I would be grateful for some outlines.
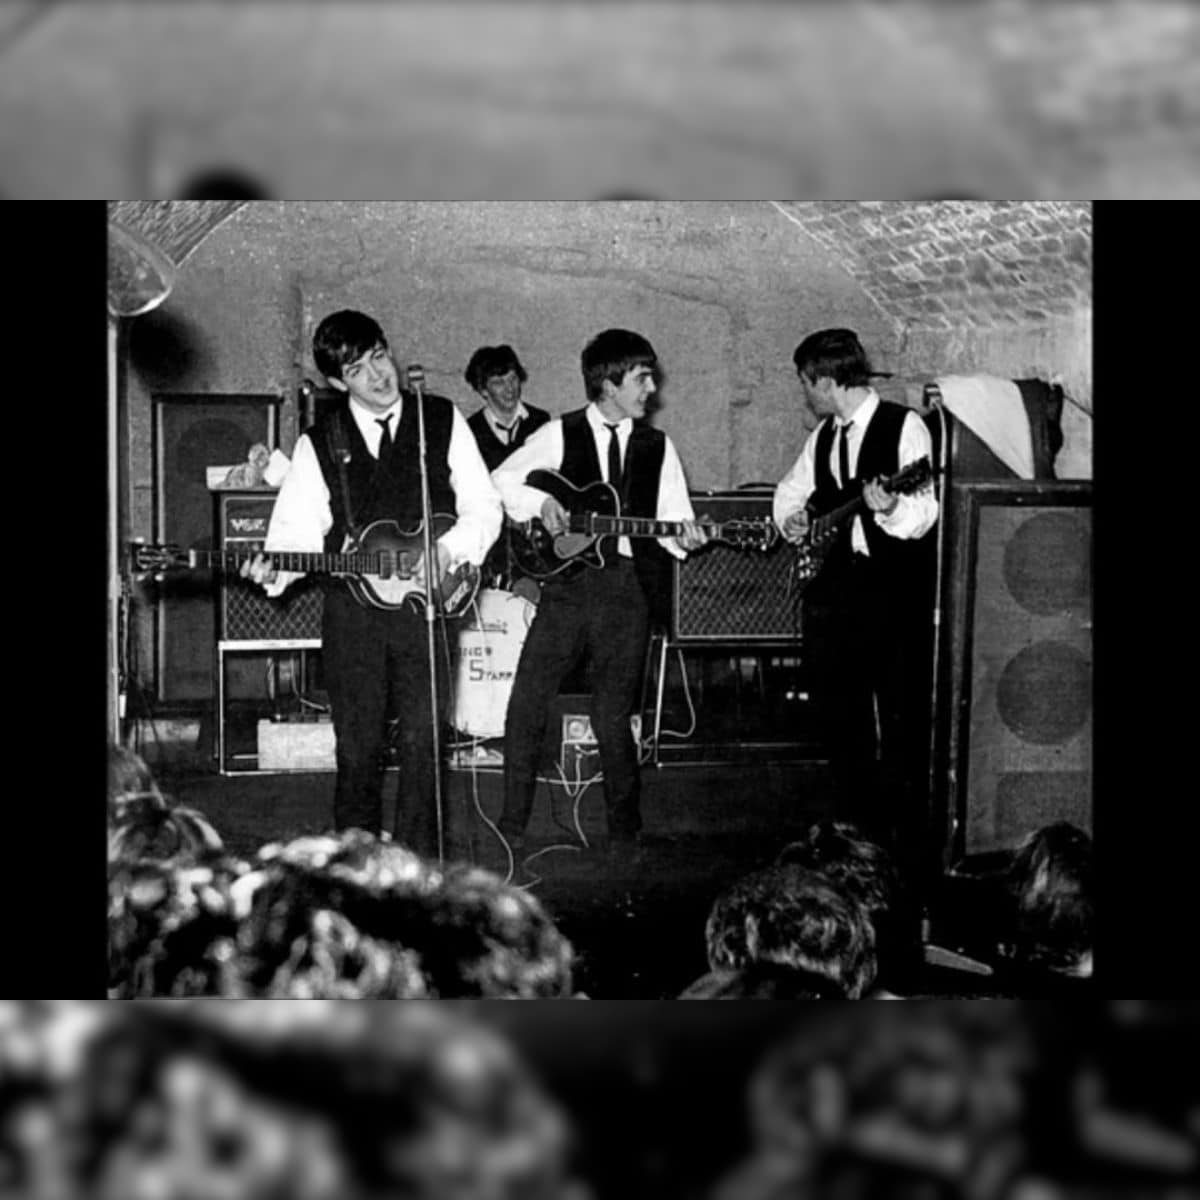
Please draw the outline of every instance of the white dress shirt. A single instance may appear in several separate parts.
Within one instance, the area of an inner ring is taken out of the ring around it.
[[[458,520],[437,542],[448,551],[452,565],[465,561],[478,566],[499,534],[502,517],[500,498],[487,471],[474,437],[457,407],[453,408],[451,436],[447,455]],[[264,546],[265,551],[323,552],[325,537],[333,524],[329,490],[309,434],[303,433],[294,447],[291,465],[281,485],[269,523]],[[391,415],[389,429],[394,439],[398,431],[404,401],[403,397],[385,413],[372,412],[350,397],[349,410],[372,456],[377,458],[383,431],[378,422]],[[281,571],[266,589],[269,596],[277,596],[302,573]]]
[[[526,521],[539,516],[548,493],[526,485],[525,480],[531,471],[539,469],[560,470],[564,451],[562,418],[554,418],[534,432],[524,444],[493,472],[492,477],[510,517],[517,521]],[[695,518],[681,462],[670,438],[665,436],[664,455],[660,475],[656,519],[676,522]],[[592,432],[603,479],[619,487],[619,481],[608,480],[608,428],[595,403],[588,403],[586,418]],[[617,424],[617,436],[624,465],[633,419],[625,418]],[[686,558],[686,552],[673,537],[656,539],[668,552],[680,559]],[[618,540],[618,552],[625,557],[633,557],[629,538],[621,536]]]
[[[930,482],[910,494],[896,496],[896,506],[890,514],[875,512],[872,517],[881,529],[898,539],[915,539],[927,532],[936,520],[938,509],[936,494]],[[789,515],[805,507],[815,488],[815,450],[823,420],[811,433],[795,463],[776,487],[773,499],[773,518],[780,527]],[[929,430],[915,411],[905,413],[899,444],[899,467],[904,467],[924,456],[932,456],[932,442]],[[867,397],[847,422],[848,462],[851,478],[856,473],[859,453],[865,431],[880,402],[878,394],[871,388]],[[856,552],[870,556],[863,524],[864,515],[856,515],[853,520],[851,534],[852,547]],[[830,417],[834,427],[830,450],[830,471],[841,487],[847,482],[839,479],[838,465],[839,419]]]
[[[499,442],[504,445],[509,445],[511,441],[511,434],[515,432],[519,422],[528,419],[530,413],[522,401],[518,401],[516,412],[511,421],[507,426],[500,423],[491,405],[486,403],[483,408],[484,419]]]

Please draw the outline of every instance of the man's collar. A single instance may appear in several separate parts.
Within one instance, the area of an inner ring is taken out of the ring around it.
[[[619,429],[625,426],[632,426],[633,418],[626,416],[621,417],[615,422],[609,422],[600,411],[597,404],[591,402],[589,406],[587,416],[594,429],[598,431],[605,429],[612,425]]]
[[[362,427],[369,428],[370,424],[394,416],[398,418],[403,402],[403,393],[400,393],[396,402],[384,412],[377,412],[366,407],[351,396],[349,403],[350,410],[356,422]],[[392,432],[394,437],[396,431],[394,426]]]

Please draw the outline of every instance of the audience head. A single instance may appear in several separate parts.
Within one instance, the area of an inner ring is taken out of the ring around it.
[[[751,962],[739,969],[712,970],[694,982],[677,997],[681,1000],[846,1000],[845,990],[824,976],[804,969],[770,963],[755,963]]]
[[[247,890],[247,912],[238,932],[250,995],[387,998],[458,997],[556,998],[571,995],[573,951],[535,897],[481,869],[463,867],[439,868],[401,847],[354,829],[335,836],[307,838],[262,848]]]
[[[1017,850],[1009,874],[1009,883],[1016,909],[1016,958],[1021,965],[1066,975],[1091,975],[1092,963],[1093,874],[1091,838],[1071,823],[1059,822],[1045,826],[1029,835]]]
[[[748,1095],[754,1152],[737,1173],[738,1187],[721,1193],[750,1200],[796,1194],[852,1196],[972,1196],[987,1200],[1003,1195],[1024,1159],[1025,1084],[1033,1065],[1030,1033],[1019,1005],[948,1001],[822,1007],[770,1050],[753,1075]]]
[[[811,973],[838,987],[845,998],[858,999],[872,985],[876,972],[875,937],[868,913],[859,900],[838,890],[820,874],[791,866],[774,867],[753,873],[739,881],[714,903],[705,928],[710,969],[739,971],[751,964],[772,964]]]
[[[826,878],[836,890],[859,901],[867,911],[873,925],[881,973],[911,951],[907,903],[896,866],[888,850],[863,836],[857,826],[847,822],[823,820],[812,825],[804,837],[786,846],[777,857],[776,866],[793,866],[815,872]]]
[[[108,781],[107,786],[108,814],[110,822],[121,814],[128,805],[138,803],[148,796],[162,800],[161,792],[150,769],[137,753],[120,744],[110,743],[108,747],[107,770]]]
[[[71,1186],[60,1179],[53,1195],[139,1200],[223,1195],[249,1200],[286,1196],[304,1200],[344,1200],[391,1195],[431,1200],[454,1196],[517,1200],[565,1195],[570,1131],[561,1110],[549,1100],[507,1041],[458,1012],[428,1004],[373,1006],[333,1001],[306,1006],[254,999],[238,1003],[140,1001],[108,1008],[100,1025],[84,1041],[62,1087],[57,1148]]]

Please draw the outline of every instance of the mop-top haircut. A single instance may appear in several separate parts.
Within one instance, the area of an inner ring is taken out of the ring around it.
[[[846,328],[832,328],[819,331],[808,336],[795,348],[793,359],[797,373],[812,383],[823,377],[832,378],[835,383],[844,388],[867,386],[874,372],[862,345],[854,331]]]
[[[354,310],[340,310],[324,318],[317,327],[313,339],[313,356],[316,366],[329,381],[341,381],[344,367],[380,346],[387,349],[387,342],[382,329],[373,318]]]
[[[510,370],[515,372],[522,384],[527,381],[527,373],[512,347],[506,343],[496,346],[482,346],[473,353],[464,373],[464,378],[475,391],[482,391],[489,379],[507,374]]]
[[[597,401],[603,397],[602,383],[606,379],[618,387],[628,371],[639,366],[648,366],[657,373],[658,359],[653,347],[647,339],[632,331],[620,329],[608,329],[597,335],[585,347],[581,355],[581,365],[588,401]]]

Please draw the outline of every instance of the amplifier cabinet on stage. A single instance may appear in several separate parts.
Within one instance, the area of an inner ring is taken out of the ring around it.
[[[965,858],[1013,850],[1027,833],[1052,822],[1068,821],[1090,832],[1092,821],[1093,692],[1092,687],[1092,486],[1090,482],[963,482],[949,488],[942,594],[944,607],[938,711],[939,737],[933,765],[935,790],[946,819],[945,865],[952,868]]]
[[[227,570],[220,579],[217,594],[217,619],[218,639],[221,643],[297,641],[311,642],[321,637],[321,591],[312,577],[296,581],[278,598],[268,598],[261,587]],[[276,494],[276,490],[266,488],[214,492],[217,536],[222,549],[252,551],[264,541]]]
[[[795,638],[799,629],[799,609],[788,596],[788,578],[794,551],[779,538],[770,550],[742,549],[715,541],[674,564],[671,640],[682,643],[723,643],[732,644],[787,641]],[[718,520],[771,518],[772,490],[693,493],[691,498],[696,517]]]

